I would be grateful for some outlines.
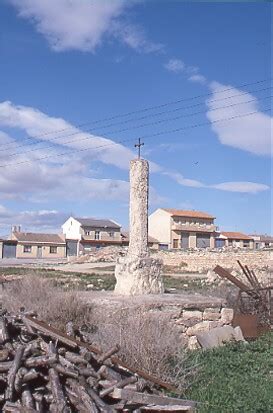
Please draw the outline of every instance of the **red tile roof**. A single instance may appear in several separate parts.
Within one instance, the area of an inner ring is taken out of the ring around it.
[[[252,240],[254,239],[245,234],[238,232],[221,232],[221,234],[230,239],[241,240]]]
[[[13,233],[14,238],[20,242],[39,243],[44,243],[61,244],[65,244],[65,241],[60,235],[56,234],[33,233],[16,232]]]
[[[215,217],[207,213],[200,211],[190,210],[186,210],[168,209],[164,208],[163,210],[167,212],[173,216],[189,217],[196,218],[202,218],[215,219]]]

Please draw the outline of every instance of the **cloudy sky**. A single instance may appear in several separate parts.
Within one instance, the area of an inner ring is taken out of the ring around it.
[[[11,224],[21,224],[24,230],[45,231],[59,231],[62,223],[68,215],[112,218],[126,227],[128,222],[128,162],[136,156],[134,144],[140,136],[145,143],[143,154],[150,162],[151,173],[150,210],[162,207],[202,210],[214,214],[221,229],[248,232],[271,232],[271,177],[272,145],[270,132],[272,92],[270,52],[270,3],[187,3],[169,0],[1,0],[0,8],[0,235],[8,234]]]

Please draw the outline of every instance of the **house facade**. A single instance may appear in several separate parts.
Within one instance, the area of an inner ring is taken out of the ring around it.
[[[252,236],[249,236],[240,232],[221,232],[217,237],[216,242],[216,246],[220,247],[222,246],[226,247],[241,248],[250,249],[254,249],[254,240]]]
[[[167,209],[160,208],[149,216],[149,236],[156,238],[159,242],[159,248],[164,249],[177,249],[200,248],[215,248],[215,237],[216,227],[214,223],[215,217],[205,212],[185,210]]]
[[[250,234],[252,235],[248,235],[253,238],[254,242],[254,248],[257,249],[269,248],[273,248],[273,237],[269,235],[265,234],[257,235],[259,234]]]
[[[150,236],[148,236],[148,247],[152,250],[158,250],[159,248],[159,241],[156,239]],[[123,230],[121,234],[122,238],[122,246],[129,246],[130,239],[130,235],[129,232],[125,232]]]
[[[121,226],[117,223],[111,220],[107,219],[83,218],[78,218],[70,217],[62,226],[62,231],[67,243],[67,255],[70,256],[87,253],[94,248],[110,245],[122,245]]]
[[[3,246],[3,257],[11,258],[12,257],[21,258],[25,258],[58,259],[66,257],[66,243],[63,237],[57,234],[32,233],[18,232],[13,232],[9,241],[4,241]],[[5,245],[7,245],[7,251],[5,254]]]

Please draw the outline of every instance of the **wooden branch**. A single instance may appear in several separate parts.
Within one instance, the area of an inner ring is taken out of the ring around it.
[[[24,352],[24,348],[26,348],[22,345],[20,346],[19,346],[15,354],[15,356],[11,367],[8,373],[7,380],[8,384],[5,395],[7,401],[13,401],[14,389],[14,383],[16,375],[17,372],[20,367],[22,359]]]
[[[114,399],[118,399],[128,401],[142,405],[154,405],[156,404],[162,406],[175,405],[192,407],[196,407],[196,402],[190,400],[180,399],[163,396],[153,395],[142,393],[137,392],[127,389],[121,389],[117,388],[109,395]]]

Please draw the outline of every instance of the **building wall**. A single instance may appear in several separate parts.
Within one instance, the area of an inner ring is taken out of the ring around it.
[[[0,241],[0,260],[3,256],[3,243],[4,242]]]
[[[16,258],[37,258],[38,252],[38,245],[30,244],[25,243],[25,244],[18,243],[16,251]],[[65,258],[66,256],[66,246],[64,245],[58,245],[57,248],[57,253],[50,253],[50,245],[41,245],[42,249],[42,258]],[[24,252],[24,245],[31,245],[31,252]],[[51,244],[51,246],[56,246],[53,244]]]
[[[71,239],[80,240],[81,238],[80,227],[81,229],[81,224],[76,220],[72,217],[70,217],[62,226],[63,234],[65,235],[66,239]]]
[[[104,228],[85,227],[80,229],[80,231],[81,235],[84,240],[95,240],[95,235],[96,231],[99,231],[99,236],[98,240],[105,241],[113,241],[115,242],[120,241],[120,243],[122,239],[120,229],[114,228],[104,229],[106,228]],[[109,234],[112,233],[112,236]]]
[[[231,246],[235,248],[245,248],[254,249],[254,241],[252,240],[250,240],[248,246],[246,247],[244,247],[244,240],[231,240],[227,239],[226,241],[225,239],[225,246]],[[232,241],[232,246],[231,244]]]
[[[171,233],[171,218],[170,214],[165,211],[161,210],[163,209],[158,209],[148,217],[148,234],[152,237],[158,240],[160,244],[168,244],[169,249],[170,248],[172,244]]]

